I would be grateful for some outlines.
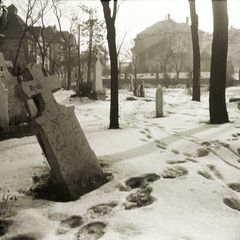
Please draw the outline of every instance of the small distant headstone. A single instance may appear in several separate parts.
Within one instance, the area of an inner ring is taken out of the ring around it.
[[[134,90],[133,83],[133,78],[131,74],[130,77],[130,91],[133,91]]]
[[[32,80],[28,81],[23,81],[15,87],[17,97],[21,101],[26,103],[30,99],[32,99],[35,105],[35,111],[28,110],[32,118],[32,126],[38,141],[46,157],[51,168],[52,177],[59,195],[64,200],[75,200],[86,191],[87,188],[102,175],[101,167],[97,160],[96,156],[89,144],[74,113],[74,107],[66,107],[57,103],[52,93],[53,90],[61,88],[61,82],[55,75],[45,77],[42,72],[40,65],[32,64],[28,66]]]
[[[93,99],[98,100],[106,101],[106,93],[103,89],[102,78],[102,65],[99,59],[99,55],[98,53],[96,64],[95,62],[94,73],[94,78],[92,87],[93,93],[92,95]]]
[[[133,92],[134,94],[134,96],[139,97],[140,97],[140,88],[141,88],[140,84],[135,84],[135,88]]]
[[[145,97],[145,93],[144,82],[143,82],[140,87],[140,97]]]
[[[3,81],[2,80],[3,72],[1,68],[0,75],[1,73],[0,86],[0,126],[3,127],[8,127],[9,125],[8,105],[8,90],[5,85]]]
[[[156,90],[156,115],[157,119],[159,117],[163,117],[163,91],[161,86],[159,84]]]

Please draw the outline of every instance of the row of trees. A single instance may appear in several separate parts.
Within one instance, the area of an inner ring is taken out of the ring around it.
[[[226,80],[227,62],[228,40],[228,23],[227,0],[216,1],[212,0],[213,15],[214,23],[214,29],[212,45],[211,72],[210,83],[210,93],[209,102],[210,124],[217,124],[229,122],[226,106],[225,96]],[[111,96],[110,119],[110,129],[119,129],[118,116],[118,61],[116,49],[116,41],[115,24],[117,9],[117,0],[113,0],[113,12],[111,15],[110,0],[100,0],[102,4],[107,28],[107,37],[110,54],[111,68]],[[198,35],[198,18],[195,5],[195,0],[188,0],[190,5],[190,10],[192,22],[191,31],[192,31],[193,53],[193,101],[200,101],[200,55]]]
[[[84,15],[79,13],[79,11],[71,11],[69,20],[69,40],[61,29],[64,13],[58,0],[52,0],[51,3],[46,0],[28,0],[27,3],[24,31],[17,50],[14,66],[16,65],[19,51],[23,40],[27,32],[31,32],[34,37],[32,29],[33,25],[37,23],[41,28],[41,43],[39,40],[39,36],[35,36],[35,40],[37,41],[42,59],[42,67],[44,72],[44,62],[48,54],[48,46],[52,40],[45,41],[47,36],[44,34],[45,26],[45,17],[50,10],[53,10],[57,20],[59,32],[67,50],[67,56],[64,57],[68,75],[68,89],[71,85],[71,71],[73,63],[76,62],[78,67],[78,80],[81,82],[83,78],[83,73],[87,68],[86,79],[90,82],[90,72],[93,56],[100,49],[104,49],[104,31],[103,23],[94,17],[96,10],[80,4],[79,9],[88,16],[85,20],[79,18]],[[228,121],[225,99],[226,73],[228,42],[228,27],[227,0],[217,1],[212,0],[214,24],[214,29],[212,45],[211,73],[210,84],[210,96],[209,100],[210,112],[210,123],[222,123]],[[113,129],[119,128],[118,117],[118,87],[119,65],[119,51],[116,46],[116,34],[115,23],[117,15],[118,0],[100,0],[102,5],[107,29],[107,39],[111,65],[111,94],[110,117],[110,128]],[[188,0],[190,5],[190,9],[192,24],[191,29],[192,33],[193,51],[194,60],[193,63],[193,100],[200,101],[200,59],[198,33],[198,18],[195,6],[195,0]],[[86,45],[86,41],[88,44],[88,50],[85,55],[87,62],[85,69],[83,63],[85,62],[80,54],[80,46]],[[78,44],[73,45],[70,39],[72,35],[77,36]],[[76,49],[77,45],[77,54],[73,53]],[[112,7],[109,5],[112,1]],[[105,54],[108,52],[105,49]]]
[[[65,72],[67,72],[67,89],[70,89],[71,83],[72,72],[74,68],[78,69],[77,79],[81,82],[86,78],[89,82],[91,79],[91,71],[97,52],[101,52],[104,65],[107,61],[107,51],[104,42],[106,28],[103,20],[99,20],[96,16],[96,8],[90,8],[82,4],[77,7],[73,8],[64,9],[64,5],[61,4],[61,1],[55,0],[50,1],[46,0],[28,0],[26,1],[19,1],[17,6],[19,7],[24,25],[22,27],[22,34],[18,42],[18,45],[14,53],[15,55],[13,62],[13,74],[17,76],[17,66],[19,65],[21,52],[25,52],[26,64],[30,61],[36,61],[38,56],[41,60],[40,61],[44,74],[54,74],[57,69],[63,67]],[[55,14],[56,24],[55,29],[46,28],[46,22],[49,22],[49,18],[53,19],[52,14]],[[28,38],[30,35],[37,46],[37,53],[34,46],[30,50],[28,45],[29,43]],[[61,46],[61,50],[58,49],[57,54],[53,54],[54,44],[58,41]],[[11,28],[11,20],[9,19],[9,24],[0,30],[4,35],[4,31],[8,28]],[[51,69],[46,68],[46,62],[51,61]],[[69,27],[67,31],[62,30],[63,23]],[[20,67],[24,69],[25,65]]]

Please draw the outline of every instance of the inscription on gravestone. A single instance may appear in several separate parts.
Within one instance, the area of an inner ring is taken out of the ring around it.
[[[32,125],[38,141],[46,157],[51,168],[52,176],[58,192],[60,196],[66,200],[74,200],[84,193],[89,184],[102,176],[102,173],[100,165],[93,150],[92,150],[74,113],[74,107],[66,107],[57,103],[52,93],[53,90],[61,87],[61,83],[56,76],[49,76],[45,77],[42,72],[40,65],[34,64],[30,64],[28,68],[32,77],[32,81],[23,81],[16,86],[16,93],[20,101],[25,102],[32,98],[37,110],[34,114],[30,113],[32,117]]]

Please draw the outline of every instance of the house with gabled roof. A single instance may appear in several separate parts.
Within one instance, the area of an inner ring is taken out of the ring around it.
[[[192,49],[191,30],[190,26],[188,23],[188,18],[186,18],[186,22],[182,23],[176,22],[170,18],[168,14],[168,18],[162,21],[160,21],[147,28],[138,34],[134,40],[135,42],[134,48],[132,50],[133,54],[138,65],[138,72],[141,73],[164,73],[164,75],[171,72],[176,72],[176,78],[180,72],[187,72],[191,71],[192,67],[193,53]],[[199,37],[200,49],[202,44],[202,38],[204,31],[199,30]]]
[[[44,63],[44,68],[48,73],[53,74],[57,72],[62,72],[66,71],[63,66],[65,58],[67,60],[67,50],[66,45],[72,44],[76,48],[76,41],[74,35],[70,34],[69,32],[65,31],[61,33],[57,30],[55,26],[42,27],[38,26],[33,26],[31,27],[27,26],[23,19],[18,15],[18,10],[13,4],[8,7],[8,17],[7,15],[8,22],[7,27],[0,32],[5,36],[0,39],[0,50],[4,55],[6,60],[14,61],[19,44],[22,39],[22,42],[20,50],[16,67],[20,66],[23,71],[28,64],[28,63],[33,62],[40,64]],[[26,26],[28,29],[23,39],[22,38],[24,33]],[[41,52],[44,48],[45,54],[41,54]]]
[[[0,41],[0,50],[4,55],[5,59],[14,62],[14,61],[19,44],[19,42],[23,35],[25,27],[25,23],[18,14],[18,9],[13,4],[8,7],[8,12],[7,19],[8,19],[6,28],[1,30],[1,32],[4,36]],[[22,41],[22,46],[20,49],[19,55],[17,63],[17,66],[26,66],[27,64],[35,59],[35,55],[36,53],[35,48],[35,44],[34,40],[32,36],[29,32],[25,32],[27,33]]]

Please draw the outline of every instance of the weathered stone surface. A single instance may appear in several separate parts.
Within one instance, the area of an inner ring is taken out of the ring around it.
[[[163,91],[160,85],[158,85],[156,92],[156,117],[163,117]]]
[[[103,90],[102,75],[102,66],[98,56],[95,64],[94,73],[94,78],[92,87],[93,93],[91,96],[92,98],[96,100],[100,100],[105,101],[106,99],[106,93],[104,89]]]
[[[0,51],[0,66],[2,71],[1,72],[1,80],[4,85],[4,86],[8,91],[8,109],[9,125],[15,125],[19,123],[23,123],[28,121],[27,111],[26,110],[24,104],[17,99],[15,95],[14,90],[15,84],[16,86],[18,82],[16,77],[15,77],[8,71],[8,67],[12,67],[9,61],[5,61],[3,54]]]
[[[33,120],[32,124],[35,134],[52,170],[52,176],[58,192],[65,200],[75,200],[84,192],[86,187],[93,181],[102,174],[101,168],[98,162],[95,154],[92,150],[84,134],[74,113],[74,107],[66,107],[61,105],[56,102],[52,93],[52,90],[61,87],[61,83],[57,77],[53,76],[45,77],[43,74],[39,65],[34,64],[27,66],[34,80],[19,83],[15,89],[19,100],[25,102],[32,98],[37,110],[32,116],[31,110],[30,113]]]

